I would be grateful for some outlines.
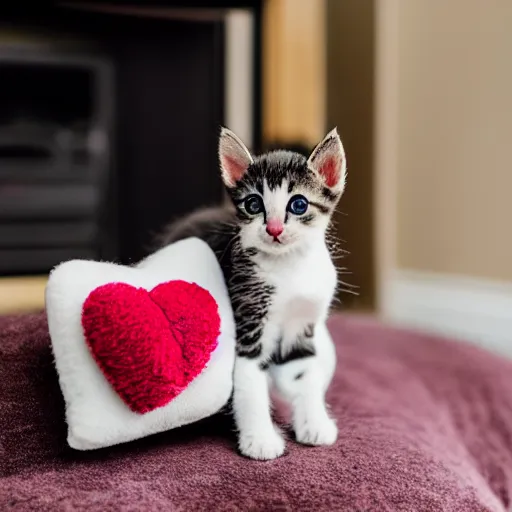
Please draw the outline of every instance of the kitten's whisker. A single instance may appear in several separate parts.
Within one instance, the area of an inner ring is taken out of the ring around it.
[[[347,287],[354,289],[358,289],[361,288],[357,285],[354,285],[349,283],[343,282],[345,281],[338,280],[337,282],[338,286],[340,284]]]
[[[239,234],[235,234],[230,240],[227,245],[219,259],[219,262],[222,262],[228,250],[233,244],[236,239],[237,239],[238,235]]]
[[[235,235],[238,233],[235,231],[221,231],[213,230],[208,233],[219,235]]]
[[[358,296],[360,295],[358,291],[342,288],[337,288],[336,291],[338,293],[346,293],[354,296]]]

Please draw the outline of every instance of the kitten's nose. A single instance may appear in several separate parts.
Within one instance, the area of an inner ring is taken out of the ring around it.
[[[284,227],[282,221],[278,219],[269,219],[267,222],[266,229],[267,233],[271,236],[275,238],[276,238],[281,235],[284,229]]]

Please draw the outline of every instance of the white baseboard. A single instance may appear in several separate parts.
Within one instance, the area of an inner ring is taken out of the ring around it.
[[[385,285],[383,307],[383,316],[391,322],[417,328],[431,332],[449,335],[478,344],[496,352],[512,356],[512,283],[491,281],[415,271],[396,271]]]

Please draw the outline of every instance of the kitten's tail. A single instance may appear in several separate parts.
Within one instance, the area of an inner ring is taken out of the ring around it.
[[[212,245],[212,239],[230,237],[235,233],[236,218],[234,209],[229,206],[219,206],[200,209],[167,225],[155,238],[155,249],[159,248],[189,237],[197,237]]]

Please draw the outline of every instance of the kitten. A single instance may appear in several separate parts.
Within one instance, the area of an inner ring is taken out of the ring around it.
[[[337,439],[337,427],[328,414],[324,397],[335,368],[335,351],[325,323],[336,286],[336,273],[326,243],[326,233],[332,214],[345,186],[346,164],[343,146],[336,130],[331,131],[313,151],[309,159],[297,153],[285,151],[274,151],[254,158],[238,137],[228,129],[222,129],[219,144],[221,175],[231,201],[231,206],[206,209],[195,213],[171,227],[160,241],[165,244],[191,236],[196,236],[206,241],[216,253],[224,273],[234,312],[237,332],[233,398],[233,411],[238,433],[238,446],[243,455],[256,459],[271,459],[281,456],[285,449],[285,441],[272,421],[269,384],[292,406],[294,429],[297,441],[310,445],[331,445]]]

